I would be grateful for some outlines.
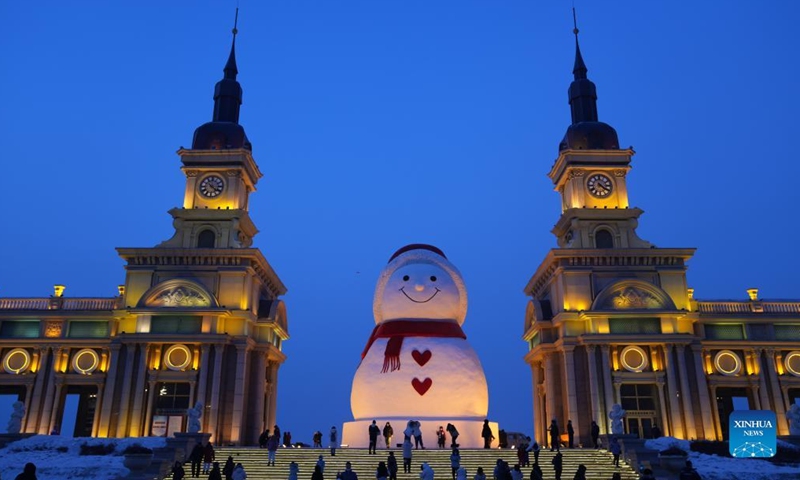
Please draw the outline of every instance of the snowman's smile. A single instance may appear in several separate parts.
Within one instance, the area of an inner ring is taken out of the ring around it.
[[[424,300],[417,300],[408,295],[404,289],[406,287],[401,287],[400,290],[408,299],[415,303],[425,303],[429,301],[435,297],[440,291],[438,288],[434,287],[435,291],[430,297]]]

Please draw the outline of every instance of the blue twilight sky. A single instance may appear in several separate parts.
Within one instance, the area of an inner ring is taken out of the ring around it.
[[[251,214],[261,233],[254,239],[290,290],[286,297],[292,338],[284,344],[288,359],[280,372],[278,423],[300,440],[310,441],[312,431],[350,420],[350,382],[373,324],[372,297],[377,276],[394,250],[412,241],[439,245],[465,277],[471,301],[464,329],[484,364],[490,388],[490,417],[508,430],[531,432],[531,372],[522,360],[527,348],[521,338],[526,299],[521,290],[556,240],[549,232],[560,215],[560,200],[546,176],[569,120],[567,93],[574,57],[570,1],[265,1],[241,0],[237,57],[244,94],[241,118],[264,176],[251,202]],[[107,2],[72,1],[0,2],[0,73],[4,228],[0,241],[0,296],[48,296],[54,283],[67,284],[66,296],[113,296],[125,273],[114,247],[151,247],[172,236],[167,210],[182,203],[184,184],[176,149],[190,145],[194,128],[211,119],[213,89],[228,55],[235,1]],[[598,93],[599,117],[617,128],[622,145],[637,149],[628,183],[631,203],[645,210],[638,232],[659,247],[698,247],[687,274],[698,299],[746,298],[745,288],[759,287],[763,298],[800,298],[797,279],[798,160],[794,149],[798,136],[798,2],[577,1],[582,51]]]

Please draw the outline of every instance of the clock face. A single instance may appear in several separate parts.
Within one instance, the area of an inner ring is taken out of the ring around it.
[[[200,183],[199,188],[199,192],[204,196],[208,198],[214,198],[218,196],[223,191],[224,187],[224,183],[221,177],[214,175],[209,175],[203,179]]]
[[[599,198],[604,198],[609,196],[613,189],[613,184],[610,178],[602,174],[596,174],[589,177],[587,181],[587,188],[592,195]]]

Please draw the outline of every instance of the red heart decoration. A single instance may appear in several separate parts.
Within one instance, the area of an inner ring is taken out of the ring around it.
[[[418,378],[414,378],[411,383],[414,388],[420,396],[424,395],[431,387],[433,382],[430,378],[426,378],[424,381],[420,381]]]
[[[420,352],[416,349],[412,351],[412,357],[420,366],[424,366],[430,359],[432,355],[431,351],[427,350],[423,352]]]

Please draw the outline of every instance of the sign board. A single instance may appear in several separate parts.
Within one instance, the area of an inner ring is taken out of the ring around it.
[[[729,450],[731,455],[736,458],[760,458],[775,456],[777,444],[776,415],[773,411],[765,410],[734,410],[729,416]]]
[[[174,416],[176,415],[169,415],[168,426],[167,430],[171,436],[176,432],[183,432],[183,415]]]
[[[167,435],[167,427],[168,417],[161,415],[154,415],[152,420],[151,433],[152,436],[163,437]]]

